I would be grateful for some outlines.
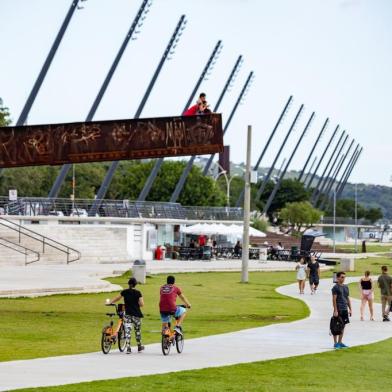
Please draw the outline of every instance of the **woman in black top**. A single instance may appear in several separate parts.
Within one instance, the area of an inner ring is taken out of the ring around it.
[[[144,350],[141,340],[141,318],[144,318],[140,308],[144,306],[144,301],[141,292],[135,289],[137,282],[135,278],[131,278],[128,282],[129,288],[124,290],[116,297],[111,300],[108,304],[112,304],[118,301],[122,298],[124,298],[125,307],[124,324],[125,331],[127,344],[127,349],[126,353],[129,354],[131,353],[131,337],[132,325],[134,326],[135,332],[136,341],[138,346],[138,353]]]
[[[374,321],[373,310],[374,291],[372,279],[370,277],[370,271],[365,271],[365,276],[361,278],[359,283],[361,295],[360,318],[362,322],[364,319],[364,309],[366,305],[366,301],[368,303],[370,314],[370,320]]]

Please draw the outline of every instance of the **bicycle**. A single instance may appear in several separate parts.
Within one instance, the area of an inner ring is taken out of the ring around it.
[[[161,346],[163,355],[167,356],[170,352],[171,346],[176,346],[176,349],[179,354],[182,353],[184,345],[184,337],[183,330],[181,334],[177,333],[176,331],[171,329],[171,322],[168,323],[168,328],[164,331],[162,331],[162,333]],[[188,308],[184,305],[178,305],[184,308]]]
[[[102,353],[107,354],[110,352],[112,345],[118,343],[118,347],[120,352],[124,351],[126,347],[126,339],[125,330],[123,322],[123,318],[125,311],[125,304],[109,304],[105,306],[114,306],[117,312],[113,313],[106,313],[106,315],[110,317],[110,324],[106,325],[102,330],[101,345]],[[119,319],[115,328],[114,327],[114,322],[112,318],[117,314]]]

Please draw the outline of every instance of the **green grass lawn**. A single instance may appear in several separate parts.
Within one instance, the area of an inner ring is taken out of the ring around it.
[[[370,243],[372,244],[367,243],[366,245],[366,249],[368,253],[388,252],[392,252],[392,246],[391,244],[387,245],[382,245],[375,243]],[[355,245],[353,244],[348,244],[346,245],[337,245],[338,250],[339,249],[350,250],[350,251],[355,252]],[[361,243],[359,240],[357,247],[358,252],[361,252]]]
[[[126,378],[104,381],[100,381],[39,389],[46,392],[76,392],[93,391],[97,392],[112,391],[121,392],[136,391],[160,391],[174,388],[180,391],[193,391],[197,392],[208,391],[266,391],[270,392],[281,391],[316,391],[320,392],[341,391],[387,391],[391,389],[392,375],[390,369],[392,346],[392,338],[378,343],[342,350],[310,355],[231,366],[179,372],[160,375]],[[22,391],[37,391],[38,389],[23,389]]]
[[[100,350],[100,333],[107,319],[105,312],[109,310],[104,305],[105,298],[116,294],[97,294],[58,295],[34,298],[8,299],[0,299],[0,317],[1,321],[0,338],[0,361],[4,361],[89,352]],[[261,326],[274,323],[291,321],[308,316],[308,309],[302,301],[283,296],[275,292],[275,288],[295,281],[295,272],[278,272],[274,273],[262,272],[250,273],[250,284],[239,284],[240,272],[219,273],[201,273],[177,274],[177,282],[193,306],[185,323],[187,338],[191,338]],[[167,276],[155,275],[147,280],[147,284],[138,286],[145,299],[144,318],[142,331],[144,343],[151,343],[160,341],[160,322],[158,310],[159,288]],[[129,275],[109,279],[114,283],[125,286]]]

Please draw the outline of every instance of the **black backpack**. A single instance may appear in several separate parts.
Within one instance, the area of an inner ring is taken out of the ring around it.
[[[340,316],[334,317],[336,316],[332,316],[330,322],[330,330],[332,335],[337,336],[342,334],[344,328],[344,324],[343,320]]]

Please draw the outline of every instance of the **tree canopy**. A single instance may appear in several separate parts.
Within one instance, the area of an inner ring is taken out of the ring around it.
[[[285,207],[281,210],[279,215],[280,219],[290,227],[292,231],[298,232],[302,232],[316,223],[320,221],[322,213],[321,211],[313,207],[310,202],[306,201],[298,202],[287,203]]]

